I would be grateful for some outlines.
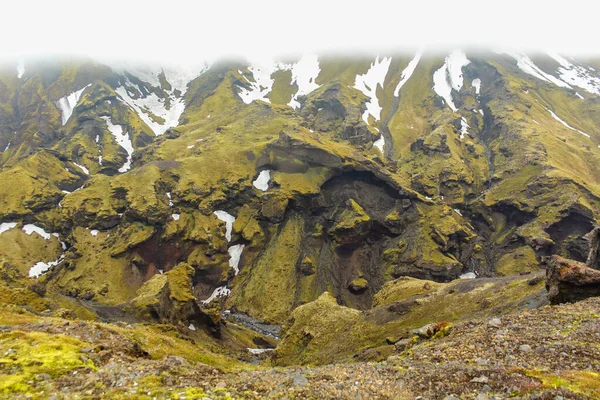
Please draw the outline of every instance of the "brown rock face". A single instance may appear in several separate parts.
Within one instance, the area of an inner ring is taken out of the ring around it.
[[[552,304],[568,302],[576,302],[591,297],[600,296],[600,271],[593,269],[582,263],[555,255],[542,260],[546,270],[546,288],[548,291],[548,298]]]

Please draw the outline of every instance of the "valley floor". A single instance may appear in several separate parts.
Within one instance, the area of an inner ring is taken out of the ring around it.
[[[250,363],[227,364],[224,359],[190,357],[185,354],[195,344],[181,335],[163,336],[146,332],[147,327],[43,318],[3,310],[0,315],[0,395],[4,398],[53,398],[228,399],[232,398],[255,399],[267,398],[286,399],[442,399],[472,398],[483,399],[502,398],[573,399],[600,398],[600,298],[592,298],[581,302],[521,311],[499,318],[475,320],[457,324],[446,337],[419,341],[380,362],[362,362],[311,367],[274,368]]]

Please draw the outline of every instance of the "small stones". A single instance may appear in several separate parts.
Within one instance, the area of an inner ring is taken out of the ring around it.
[[[296,374],[298,375],[294,375],[293,380],[293,384],[297,386],[303,387],[307,385],[308,383],[308,382],[307,378],[300,374]]]
[[[532,350],[531,346],[527,344],[526,344],[519,346],[519,350],[522,352],[531,352]]]
[[[488,326],[494,328],[500,328],[502,325],[502,320],[501,322],[500,318],[492,318],[492,319],[488,321]]]
[[[412,342],[412,340],[410,339],[402,339],[395,343],[395,349],[397,352],[401,352],[404,351],[409,348]]]
[[[485,384],[489,382],[489,378],[483,375],[472,379],[471,379],[470,383],[481,383]]]

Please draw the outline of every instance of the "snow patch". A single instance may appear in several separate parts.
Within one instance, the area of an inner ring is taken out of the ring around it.
[[[475,89],[476,93],[476,95],[479,95],[480,94],[481,86],[481,79],[477,78],[472,81],[472,85]]]
[[[178,66],[177,68],[167,69],[169,68],[145,69],[128,67],[123,71],[141,80],[144,84],[135,84],[126,76],[124,85],[115,90],[122,101],[135,111],[138,115],[154,133],[157,137],[164,134],[168,129],[177,126],[180,118],[185,109],[184,97],[188,83],[199,76],[207,70],[208,66],[199,67],[193,66]],[[166,79],[171,89],[163,88],[158,76],[163,72]],[[151,115],[159,117],[158,121],[152,118]],[[152,86],[153,91],[148,90],[147,85]],[[164,94],[159,97],[154,91]]]
[[[582,95],[577,92],[575,92],[575,95],[580,98],[580,99],[585,100],[585,99]]]
[[[275,80],[270,77],[273,73],[280,69],[278,64],[274,63],[271,60],[266,62],[258,62],[248,67],[248,69],[252,74],[254,82],[251,82],[244,76],[249,85],[249,89],[238,85],[238,94],[245,104],[249,104],[256,100],[260,100],[269,103],[271,102],[267,97],[271,91]]]
[[[188,327],[188,329],[193,330],[191,331],[196,331],[196,329],[194,325],[190,323]]]
[[[18,79],[21,79],[23,76],[25,72],[25,68],[24,61],[23,59],[19,59],[17,64],[16,69]]]
[[[77,104],[83,92],[87,87],[92,86],[89,84],[83,88],[68,95],[62,98],[55,103],[62,113],[62,126],[66,125],[73,112],[73,111]]]
[[[384,151],[385,139],[382,133],[379,138],[379,139],[374,142],[373,145],[373,146],[377,147],[382,154],[384,154]]]
[[[385,57],[380,61],[378,56],[371,65],[368,71],[364,74],[356,76],[354,88],[357,89],[370,99],[366,104],[366,109],[362,117],[366,124],[369,124],[368,119],[370,114],[376,121],[380,120],[380,116],[382,108],[379,104],[379,100],[376,93],[378,86],[382,87],[390,65],[392,60],[391,57]]]
[[[306,54],[299,61],[291,66],[292,78],[291,85],[295,83],[298,87],[297,91],[293,96],[288,105],[295,109],[300,107],[300,103],[296,100],[301,96],[305,96],[319,87],[315,81],[320,72],[320,67],[317,55],[311,54]]]
[[[166,194],[169,200],[169,207],[172,207],[174,205],[172,199],[171,193],[169,192],[166,193]]]
[[[461,117],[461,126],[460,133],[461,131],[460,138],[461,140],[465,138],[464,137],[467,133],[468,135],[468,128],[470,128],[470,127],[467,122],[467,120],[463,117]]]
[[[213,213],[220,220],[226,223],[226,238],[228,242],[231,241],[232,235],[232,228],[233,224],[235,221],[235,217],[226,212],[221,210],[218,210]]]
[[[473,279],[477,278],[477,277],[476,273],[472,272],[468,272],[468,273],[461,274],[459,277],[459,279]]]
[[[554,112],[549,109],[546,108],[546,109],[552,116],[552,117],[558,121],[567,128],[577,132],[589,138],[590,138],[590,135],[580,130],[573,127],[568,124],[563,120],[558,117]]]
[[[22,229],[27,235],[31,235],[34,232],[41,236],[44,240],[49,240],[51,236],[51,234],[46,232],[45,230],[33,224],[25,224]]]
[[[457,109],[453,101],[452,94],[452,88],[458,92],[463,87],[463,79],[462,68],[469,64],[470,62],[462,51],[458,50],[447,56],[443,65],[434,73],[433,78],[434,84],[433,89],[439,96],[443,98],[448,106],[456,113]]]
[[[257,178],[252,182],[254,187],[262,191],[267,191],[269,187],[270,175],[270,170],[264,170],[259,173],[259,174]]]
[[[100,118],[106,122],[108,129],[112,135],[115,139],[118,145],[125,149],[128,155],[126,162],[123,165],[123,166],[117,170],[122,173],[128,171],[131,167],[132,156],[134,149],[131,141],[127,132],[124,133],[121,125],[114,125],[111,120],[109,116],[104,116]]]
[[[250,353],[254,355],[258,355],[271,351],[275,350],[274,349],[270,349],[252,348],[247,348],[247,349]]]
[[[402,72],[401,75],[401,79],[395,89],[394,94],[395,97],[399,97],[400,91],[403,86],[410,78],[414,72],[418,64],[423,53],[423,49],[419,49],[412,60],[408,64]]]
[[[90,234],[95,237],[98,235],[99,231],[94,229],[95,230],[90,230]]]
[[[514,58],[517,62],[517,67],[526,73],[546,82],[552,83],[560,87],[569,88],[571,87],[568,84],[557,78],[552,75],[548,74],[542,70],[526,55],[522,53],[517,53],[509,52],[508,55]]]
[[[46,272],[51,268],[61,263],[65,259],[65,254],[61,254],[61,255],[57,260],[46,263],[41,261],[37,263],[32,267],[30,268],[29,273],[29,278],[37,278]]]
[[[176,221],[178,221],[180,218],[180,214],[172,214],[172,219]]]
[[[461,211],[457,209],[453,209],[458,215],[462,217],[463,216],[461,212],[459,212]]]
[[[10,148],[11,142],[9,142],[5,148],[4,151],[5,152]]]
[[[75,163],[73,164],[75,165],[79,168],[87,175],[89,175],[89,171],[85,166]]]
[[[15,222],[5,222],[0,224],[0,234],[1,234],[6,231],[16,227],[17,223]]]
[[[195,145],[193,144],[188,146],[187,145],[187,149],[191,149],[195,147]]]
[[[235,276],[236,275],[240,272],[238,266],[240,261],[241,255],[245,246],[244,244],[239,244],[229,247],[228,252],[230,256],[229,265],[234,271]]]
[[[213,292],[207,299],[202,301],[203,304],[207,304],[211,302],[213,300],[217,298],[223,297],[227,297],[230,293],[230,290],[225,286],[221,286],[223,287],[217,287]]]
[[[557,70],[561,80],[571,85],[579,87],[593,94],[600,95],[600,78],[592,75],[585,69],[587,68],[572,63],[558,54],[556,53],[550,52],[547,54],[561,65]],[[583,99],[583,96],[576,93],[577,96]]]

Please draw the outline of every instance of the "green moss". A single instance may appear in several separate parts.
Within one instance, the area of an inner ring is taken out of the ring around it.
[[[558,373],[553,373],[534,370],[524,370],[525,375],[535,378],[540,380],[545,387],[552,388],[559,388],[564,387],[572,392],[594,397],[600,393],[600,374],[590,371],[569,370]]]
[[[497,267],[497,275],[504,276],[526,272],[533,272],[539,270],[539,263],[537,260],[535,252],[530,246],[522,246],[504,255],[498,260]]]
[[[359,226],[369,223],[371,219],[361,206],[352,199],[349,199],[345,208],[337,219],[337,223],[329,230],[333,233],[338,232],[342,233],[350,231],[351,232],[357,230]]]
[[[411,330],[433,323],[445,322],[440,327],[451,326],[447,323],[468,319],[496,316],[525,306],[532,297],[542,296],[545,291],[543,279],[535,285],[528,284],[532,276],[524,277],[516,276],[511,278],[501,278],[485,282],[458,280],[445,284],[413,279],[399,279],[388,284],[374,297],[374,309],[364,312],[340,306],[329,294],[325,294],[315,301],[296,308],[292,313],[282,335],[282,339],[277,348],[276,364],[283,365],[302,363],[319,364],[352,359],[356,355],[369,348],[385,345],[388,337],[406,337]],[[393,311],[395,303],[401,305],[403,312],[399,314]],[[447,330],[442,329],[441,335],[447,334]],[[340,334],[344,337],[343,341],[339,340]]]
[[[402,277],[400,278],[386,282],[379,292],[377,292],[373,299],[373,307],[383,306],[402,301],[412,297],[436,291],[436,290],[444,285],[433,281],[410,278],[411,277]]]
[[[159,296],[162,291],[167,283],[167,275],[163,274],[156,274],[142,285],[136,292],[136,297],[132,300],[136,307],[140,308],[159,304]]]
[[[170,297],[174,300],[181,302],[185,302],[196,299],[195,298],[191,291],[192,289],[192,281],[195,271],[193,267],[185,263],[180,263],[173,269],[166,274],[169,286],[170,293]]]
[[[78,368],[95,368],[91,360],[82,361],[80,349],[87,344],[71,337],[62,335],[55,335],[39,332],[29,332],[13,331],[0,334],[0,362],[3,366],[3,374],[6,374],[0,382],[0,393],[28,392],[32,390],[29,384],[39,374],[47,374],[54,378],[58,377]]]
[[[228,303],[235,304],[239,310],[271,322],[281,322],[295,306],[296,276],[296,265],[301,253],[303,229],[303,221],[299,215],[292,215],[280,229],[277,235],[273,235],[261,255],[250,268],[245,268],[247,275],[243,274],[238,275],[239,283],[232,289],[232,293]]]
[[[271,195],[267,200],[262,206],[261,213],[264,217],[269,218],[275,220],[280,220],[283,216],[287,207],[289,199],[286,197],[279,195]]]
[[[138,245],[147,241],[154,235],[155,231],[154,227],[142,224],[143,223],[135,222],[129,225],[123,226],[109,239],[109,243],[112,249],[110,254],[113,256],[117,256]]]
[[[271,75],[274,80],[274,83],[271,91],[268,95],[269,100],[274,104],[287,105],[290,101],[293,95],[297,90],[297,85],[291,85],[292,75],[292,71],[286,71],[280,70]]]

